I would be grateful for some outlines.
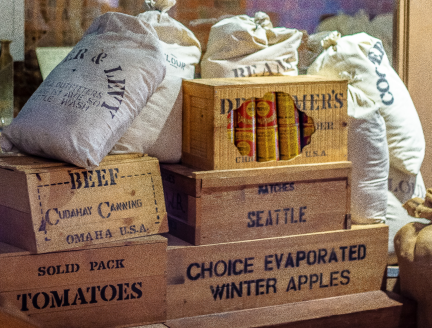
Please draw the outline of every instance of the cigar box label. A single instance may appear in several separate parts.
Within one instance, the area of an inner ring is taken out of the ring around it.
[[[277,95],[277,106],[279,133],[280,160],[289,160],[297,156],[301,153],[301,143],[299,114],[293,98],[286,93],[278,92]]]
[[[236,137],[235,143],[239,151],[242,156],[247,156],[254,160],[255,160],[256,156],[256,138],[255,129],[241,129],[239,128],[235,130],[235,139]]]
[[[272,161],[279,160],[279,142],[277,118],[276,99],[276,92],[265,93],[263,98],[256,99],[257,115],[257,149],[258,157],[257,155],[258,162]]]
[[[256,108],[255,99],[253,98],[246,101],[235,111],[235,144],[239,151],[241,155],[249,157],[252,161],[256,161]]]
[[[278,127],[271,127],[257,128],[257,152],[258,156],[257,157],[259,162],[274,161],[279,160],[278,134]]]

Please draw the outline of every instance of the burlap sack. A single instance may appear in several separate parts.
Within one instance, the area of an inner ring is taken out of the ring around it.
[[[206,52],[201,63],[201,78],[266,76],[273,75],[297,75],[298,54],[297,50],[301,42],[302,34],[299,30],[280,27],[274,28],[268,16],[264,13],[258,11],[254,18],[244,15],[235,16],[221,20],[211,28]]]
[[[114,154],[136,152],[145,153],[157,158],[162,162],[176,163],[180,161],[182,146],[182,79],[194,79],[195,67],[199,62],[201,55],[201,47],[199,42],[191,31],[170,16],[165,12],[175,4],[175,0],[157,0],[149,3],[152,10],[138,15],[138,19],[152,26],[155,30],[160,40],[160,44],[166,63],[167,71],[164,79],[141,112],[124,135],[110,152]]]
[[[389,170],[389,157],[387,144],[385,122],[379,112],[379,106],[368,98],[364,93],[349,84],[348,89],[348,114],[350,118],[348,134],[348,160],[352,162],[351,187],[351,212],[353,224],[361,224],[380,223],[385,222],[387,205],[387,185]]]
[[[165,62],[156,33],[151,25],[135,17],[119,13],[108,13],[96,19],[80,41],[71,52],[50,74],[32,96],[12,123],[2,134],[2,149],[9,150],[14,145],[20,150],[30,154],[57,159],[90,169],[98,165],[122,136],[164,78],[165,72]]]

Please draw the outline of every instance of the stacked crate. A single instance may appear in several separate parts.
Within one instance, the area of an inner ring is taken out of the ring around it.
[[[43,327],[114,327],[122,325],[137,325],[162,322],[166,317],[166,281],[167,239],[160,234],[168,231],[167,219],[158,159],[140,155],[128,155],[108,156],[96,169],[89,171],[66,163],[28,156],[0,156],[0,307],[7,307],[26,315]]]
[[[350,181],[351,163],[347,161],[347,82],[310,76],[292,77],[276,77],[194,80],[184,81],[183,140],[182,165],[161,165],[161,169],[170,230],[168,237],[167,313],[168,325],[177,319],[224,312],[264,307],[379,290],[382,285],[387,253],[387,227],[383,225],[350,228]],[[302,154],[289,161],[256,162],[247,156],[243,156],[228,137],[227,125],[228,115],[249,98],[262,98],[268,92],[282,92],[292,96],[300,110],[313,119],[316,131],[312,136],[311,143],[303,149]]]

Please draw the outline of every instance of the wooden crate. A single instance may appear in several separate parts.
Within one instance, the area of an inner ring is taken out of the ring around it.
[[[37,253],[42,253],[160,233],[168,231],[167,219],[158,159],[140,155],[109,156],[95,169],[91,171],[63,163],[34,157],[20,156],[0,156],[0,241]]]
[[[63,252],[56,252],[44,254],[34,254],[0,242],[0,299],[37,322],[44,328],[57,327],[83,328],[88,327],[114,327],[130,325],[138,325],[163,322],[166,317],[166,280],[167,258],[167,239],[159,235],[155,235],[90,246],[88,248]]]
[[[339,162],[337,163],[312,164],[296,166],[214,171],[206,171],[198,170],[181,165],[161,165],[161,172],[164,186],[165,202],[169,216],[170,233],[195,245],[214,244],[218,243],[274,237],[350,228],[350,182],[351,162]]]
[[[381,224],[377,225],[357,226],[350,230],[343,230],[300,235],[212,245],[194,246],[172,236],[168,235],[167,320],[172,319],[261,307],[367,292],[381,289],[384,279],[387,258],[388,226]]]
[[[347,80],[331,80],[316,76],[278,76],[274,77],[208,79],[199,79],[183,81],[184,102],[183,107],[183,140],[182,163],[206,170],[217,170],[292,165],[343,161],[347,161],[347,139],[348,127],[347,104]],[[299,109],[314,119],[316,131],[312,136],[311,144],[304,148],[302,154],[290,160],[263,162],[251,161],[250,157],[242,156],[235,145],[227,139],[227,116],[230,111],[238,108],[245,99],[263,97],[266,92],[284,92],[290,94],[296,101]]]

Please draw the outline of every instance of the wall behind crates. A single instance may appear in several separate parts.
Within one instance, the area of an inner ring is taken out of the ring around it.
[[[0,0],[0,15],[5,16],[6,8],[10,8],[12,3],[19,4],[23,16],[24,14],[23,6],[25,6],[25,34],[24,61],[16,65],[15,88],[15,106],[18,111],[42,82],[42,78],[35,52],[36,47],[45,47],[74,46],[95,18],[108,11],[116,11],[134,15],[144,11],[145,0],[12,0]],[[216,19],[228,15],[247,14],[251,16],[258,11],[263,11],[269,14],[275,26],[282,26],[304,30],[312,34],[321,19],[342,12],[353,16],[361,8],[369,13],[371,18],[379,14],[390,13],[395,9],[397,0],[254,0],[177,0],[177,5],[168,12],[170,16],[178,20],[192,30],[200,41],[205,51],[209,31]],[[15,10],[14,17],[19,14],[20,10]]]

